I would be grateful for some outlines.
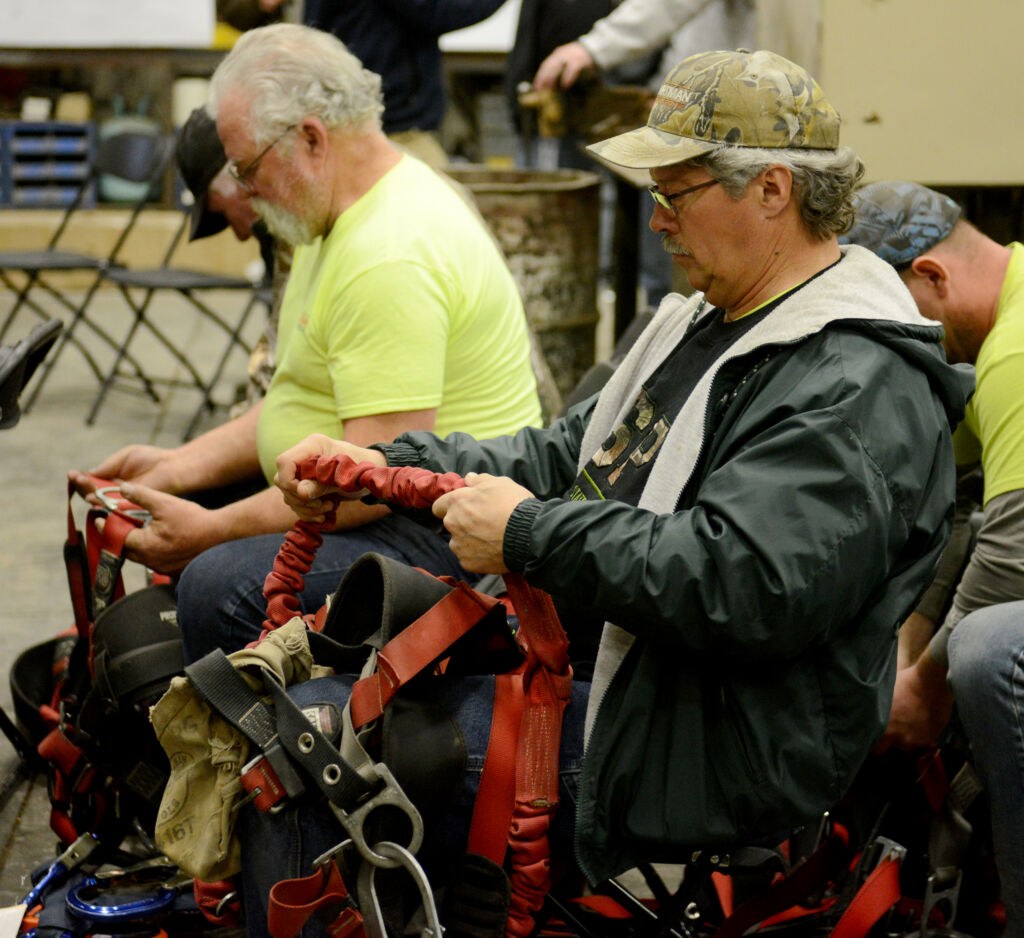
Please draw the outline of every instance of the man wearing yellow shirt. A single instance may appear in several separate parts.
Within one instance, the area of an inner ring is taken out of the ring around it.
[[[541,422],[524,312],[515,282],[490,234],[469,205],[436,172],[394,147],[381,131],[381,83],[332,34],[282,23],[246,32],[213,75],[210,106],[232,175],[275,236],[297,246],[281,310],[275,375],[263,401],[245,414],[174,450],[136,446],[115,454],[94,470],[98,476],[128,480],[123,493],[153,513],[153,521],[127,538],[128,556],[162,572],[179,573],[178,610],[189,659],[217,644],[230,650],[255,637],[265,613],[261,589],[283,535],[295,520],[271,482],[277,455],[311,433],[335,434],[364,445],[414,429],[487,435],[507,433]],[[335,587],[351,560],[373,549],[442,574],[461,572],[443,537],[381,507],[357,503],[339,512],[339,528],[361,528],[327,538],[301,596],[305,610],[316,609]],[[260,483],[256,494],[211,511],[180,496],[251,480]],[[89,482],[77,472],[71,476],[84,489]]]
[[[976,389],[954,438],[958,465],[980,464],[983,476],[982,521],[978,537],[943,618],[942,584],[928,593],[901,632],[901,661],[886,742],[908,748],[932,744],[948,721],[954,704],[971,741],[973,757],[990,794],[995,848],[1007,914],[1007,935],[1024,936],[1024,633],[1024,245],[1001,246],[962,218],[958,205],[944,195],[911,183],[876,183],[860,190],[856,225],[844,238],[869,248],[896,267],[923,315],[943,323],[948,359],[976,365]]]

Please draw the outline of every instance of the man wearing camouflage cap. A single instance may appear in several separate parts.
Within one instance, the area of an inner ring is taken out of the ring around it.
[[[954,438],[957,458],[964,475],[980,463],[984,486],[980,495],[961,485],[957,525],[935,581],[900,632],[900,661],[886,743],[912,748],[932,745],[949,720],[954,700],[991,800],[993,835],[1007,913],[1008,934],[1024,935],[1024,792],[1022,788],[1024,749],[1019,728],[1024,724],[1024,681],[1019,664],[1024,658],[1024,384],[1024,245],[1000,245],[961,217],[960,207],[949,197],[911,182],[878,182],[858,192],[856,223],[844,239],[868,248],[897,269],[923,315],[943,324],[948,359],[975,364],[977,386]],[[971,512],[981,507],[982,519],[975,546],[964,566]]]
[[[853,221],[852,192],[863,168],[855,153],[839,146],[839,118],[808,72],[775,53],[707,52],[683,60],[664,82],[646,126],[592,147],[608,162],[651,171],[652,226],[698,292],[692,296],[669,295],[600,395],[578,405],[552,427],[484,441],[414,432],[367,450],[312,437],[278,459],[278,483],[298,514],[317,517],[325,487],[295,480],[295,463],[308,455],[342,452],[383,465],[414,465],[463,473],[468,484],[435,503],[459,560],[469,571],[516,572],[589,621],[601,640],[594,672],[576,814],[576,858],[590,880],[599,880],[647,860],[679,857],[681,847],[736,845],[816,819],[840,797],[885,727],[895,669],[895,628],[915,602],[949,533],[955,482],[951,435],[971,387],[970,375],[944,361],[940,328],[920,315],[893,270],[863,248],[840,248],[835,236]]]

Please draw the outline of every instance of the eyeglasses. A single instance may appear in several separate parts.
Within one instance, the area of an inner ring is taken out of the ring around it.
[[[650,194],[657,205],[674,215],[677,214],[677,210],[673,204],[675,200],[685,195],[716,184],[719,180],[713,179],[697,185],[685,188],[674,193],[667,194],[660,191],[656,185],[651,185],[647,187]]]
[[[250,195],[255,193],[250,181],[260,162],[286,135],[297,127],[297,123],[289,126],[275,138],[252,160],[241,171],[233,161],[228,162],[228,172],[232,179]]]

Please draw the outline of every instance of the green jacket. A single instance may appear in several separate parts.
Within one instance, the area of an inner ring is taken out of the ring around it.
[[[489,441],[411,433],[385,449],[390,463],[510,475],[537,495],[516,507],[504,536],[505,562],[535,585],[606,619],[588,714],[588,739],[577,809],[577,860],[592,881],[608,877],[645,860],[678,860],[686,848],[734,845],[797,827],[835,804],[887,724],[895,669],[895,632],[927,583],[951,526],[955,479],[951,435],[973,386],[969,371],[945,364],[940,327],[920,317],[893,270],[860,248],[844,248],[844,260],[784,300],[713,365],[681,409],[658,455],[638,508],[618,502],[573,502],[560,495],[633,403],[640,386],[704,309],[703,298],[669,297],[598,399],[585,402],[550,428]]]

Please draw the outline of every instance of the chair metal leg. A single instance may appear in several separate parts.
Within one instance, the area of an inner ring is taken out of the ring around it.
[[[104,381],[104,373],[95,359],[75,335],[76,330],[81,324],[87,327],[117,353],[122,348],[110,334],[86,315],[87,310],[103,279],[101,271],[90,286],[81,302],[76,306],[72,304],[61,294],[41,279],[39,285],[72,313],[72,317],[51,354],[46,361],[23,408],[23,412],[28,413],[33,406],[64,348],[70,342],[77,347],[100,382]],[[147,393],[155,402],[159,402],[159,396],[146,376],[139,362],[132,356],[125,354],[122,358],[129,363],[144,386]]]
[[[25,272],[26,280],[23,286],[19,290],[10,280],[5,270],[0,270],[0,280],[8,289],[17,294],[14,302],[0,330],[0,343],[2,341],[20,309],[26,302],[29,293],[39,276],[39,271]]]
[[[141,325],[146,324],[145,313],[155,292],[151,289],[146,291],[145,297],[138,306],[133,302],[129,290],[124,286],[118,283],[118,289],[135,315],[127,333],[117,348],[114,360],[103,379],[85,421],[86,425],[92,425],[111,386],[118,376],[121,363],[129,358],[128,346]],[[146,376],[140,368],[136,368],[138,378],[142,381],[153,400],[158,403],[160,399],[154,388],[152,379]]]
[[[43,308],[27,294],[21,296],[22,288],[17,287],[9,278],[5,271],[0,270],[0,281],[12,292],[20,294],[10,311],[0,334],[1,339],[22,305],[27,308],[43,321],[53,319],[53,313]],[[71,313],[75,313],[76,307],[62,294],[54,288],[37,272],[32,272],[36,287],[49,295],[60,305]],[[75,335],[67,335],[60,340],[75,345],[99,381],[102,377],[102,373],[94,357]],[[25,405],[24,410],[27,411],[29,405]]]

